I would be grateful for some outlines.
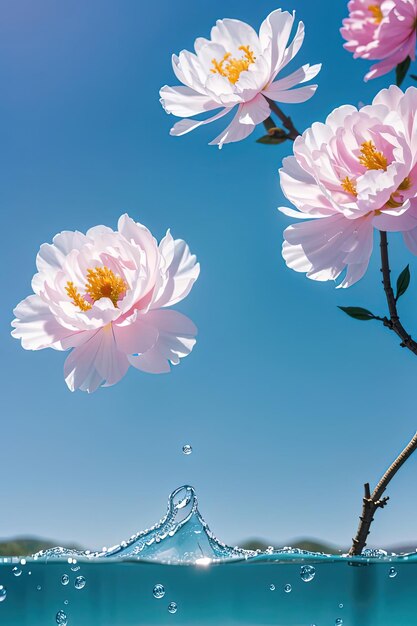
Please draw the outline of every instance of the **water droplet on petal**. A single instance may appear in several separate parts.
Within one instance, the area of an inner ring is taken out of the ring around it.
[[[275,586],[274,584],[270,584],[269,588],[271,592],[272,591],[275,591]]]
[[[14,576],[18,577],[22,574],[22,570],[20,568],[16,567],[15,566],[12,570],[12,571],[14,575]]]
[[[388,574],[390,578],[394,578],[396,577],[398,572],[397,571],[394,567],[391,567]]]
[[[62,585],[68,585],[68,584],[70,580],[68,575],[67,574],[63,574],[65,575],[62,575],[61,580]]]
[[[185,444],[182,449],[183,453],[186,455],[190,455],[192,452],[192,446],[188,444]]]
[[[289,593],[292,591],[292,588],[290,584],[286,584],[284,587],[284,592]]]
[[[165,590],[163,585],[161,584],[156,584],[153,589],[153,593],[154,597],[158,599],[163,598],[165,594]]]
[[[2,602],[6,599],[7,593],[7,591],[5,587],[1,585],[0,586],[0,602]]]
[[[61,610],[57,612],[56,617],[56,623],[61,626],[67,626],[67,616],[64,611]]]
[[[74,585],[76,589],[80,589],[79,590],[84,588],[86,584],[86,580],[85,577],[81,576],[78,576],[75,580]]]
[[[309,565],[305,565],[301,567],[300,571],[300,575],[301,579],[305,582],[310,582],[315,576],[315,568]]]
[[[170,602],[168,606],[168,611],[172,614],[176,613],[178,608],[176,603],[174,602]]]

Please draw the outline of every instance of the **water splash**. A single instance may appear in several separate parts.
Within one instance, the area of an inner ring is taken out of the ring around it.
[[[199,512],[197,498],[193,487],[186,485],[175,490],[169,498],[167,514],[155,525],[151,528],[137,533],[127,540],[110,548],[95,552],[81,552],[58,547],[39,552],[34,556],[37,558],[66,557],[89,558],[137,558],[165,563],[193,563],[199,565],[207,565],[213,562],[226,560],[243,559],[256,556],[259,552],[230,547],[218,540],[210,530],[207,524]]]

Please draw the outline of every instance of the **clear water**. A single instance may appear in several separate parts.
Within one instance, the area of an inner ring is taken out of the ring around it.
[[[84,553],[55,548],[21,560],[16,558],[0,559],[0,626],[7,626],[143,626],[170,624],[200,626],[254,625],[303,626],[415,626],[417,622],[417,555],[390,556],[382,551],[369,551],[362,557],[351,558],[312,553],[289,548],[261,553],[232,548],[216,539],[199,513],[194,490],[185,485],[171,495],[167,514],[158,524],[103,552]]]

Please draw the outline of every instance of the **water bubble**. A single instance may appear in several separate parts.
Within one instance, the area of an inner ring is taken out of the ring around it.
[[[168,606],[168,611],[172,614],[176,613],[178,608],[176,603],[174,602],[170,602]]]
[[[63,574],[65,575],[62,575],[61,580],[62,585],[67,586],[70,580],[70,579],[68,575],[67,574]]]
[[[78,576],[75,580],[74,585],[76,589],[80,589],[79,590],[84,588],[86,584],[86,580],[85,577],[81,576]]]
[[[270,584],[269,588],[271,592],[272,591],[275,591],[275,586],[274,584]]]
[[[342,618],[337,618],[335,621],[335,626],[341,626],[343,625],[343,621]]]
[[[186,455],[190,455],[192,452],[192,446],[188,444],[185,444],[182,448],[183,453]]]
[[[341,609],[344,607],[343,603],[340,603],[339,606],[340,610]]]
[[[165,594],[165,590],[163,585],[161,584],[156,584],[153,589],[153,594],[155,598],[159,599],[163,598]]]
[[[37,591],[40,591],[42,589],[41,585],[37,585]]]
[[[27,560],[23,558],[20,560],[20,564],[23,566],[25,566],[27,561],[25,561]]]
[[[6,599],[7,593],[7,591],[5,587],[1,585],[0,586],[0,602],[2,602]]]
[[[71,567],[71,571],[76,572],[80,570],[80,566],[78,565],[74,565]]]
[[[68,605],[69,603],[69,601],[68,600],[64,600],[64,605]]]
[[[307,565],[303,565],[305,566],[301,566],[300,572],[300,576],[303,581],[306,582],[310,582],[315,576],[315,569],[313,566]]]
[[[14,575],[14,576],[18,577],[22,574],[22,570],[19,568],[18,567],[14,567],[12,570],[12,572]]]
[[[290,584],[286,584],[284,587],[284,592],[289,593],[292,591],[292,588]]]
[[[67,616],[64,611],[61,610],[57,612],[56,617],[56,623],[61,626],[67,626]]]
[[[388,574],[390,578],[394,578],[396,577],[398,572],[397,571],[394,567],[391,567]]]

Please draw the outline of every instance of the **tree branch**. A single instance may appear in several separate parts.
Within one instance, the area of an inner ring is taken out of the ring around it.
[[[271,111],[274,112],[281,121],[283,125],[288,131],[287,138],[293,141],[301,134],[295,127],[290,117],[284,114],[284,113],[272,99],[266,98],[270,107]]]
[[[401,346],[407,348],[412,352],[417,355],[417,343],[413,340],[411,336],[404,328],[400,321],[398,313],[396,300],[394,294],[391,283],[390,274],[387,233],[381,230],[380,235],[381,269],[383,280],[383,284],[389,311],[389,318],[384,318],[383,321],[384,325],[397,334],[402,341]]]
[[[401,453],[388,469],[383,476],[371,495],[370,490],[369,483],[364,484],[365,494],[363,500],[362,512],[356,536],[349,551],[350,556],[360,555],[363,549],[366,545],[366,541],[375,513],[378,508],[383,508],[387,503],[388,497],[381,498],[389,483],[401,467],[417,448],[417,432]]]
[[[384,474],[371,495],[369,485],[365,483],[365,491],[358,530],[349,552],[351,556],[360,554],[365,546],[367,537],[377,509],[382,508],[387,504],[388,498],[382,496],[391,480],[405,462],[417,448],[417,432],[401,453]],[[385,317],[381,320],[385,326],[397,334],[401,341],[401,346],[407,348],[413,353],[417,355],[417,344],[405,329],[400,320],[397,308],[397,303],[391,283],[388,248],[388,240],[386,231],[380,231],[381,268],[383,285],[389,312],[389,317]]]

